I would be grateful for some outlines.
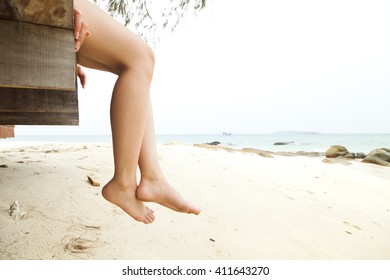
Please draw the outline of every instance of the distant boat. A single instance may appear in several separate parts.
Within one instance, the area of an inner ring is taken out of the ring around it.
[[[229,136],[232,134],[229,132],[223,132],[222,135]]]

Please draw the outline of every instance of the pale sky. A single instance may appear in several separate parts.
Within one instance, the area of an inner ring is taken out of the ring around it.
[[[151,92],[152,96],[157,134],[219,134],[225,131],[236,133],[267,133],[279,131],[310,131],[334,133],[390,133],[390,0],[240,0],[213,0],[198,17],[187,16],[174,34],[164,33],[156,50],[156,66]],[[80,127],[17,127],[16,134],[110,134],[109,111],[111,90],[115,80],[114,75],[88,70],[88,88],[79,91]]]

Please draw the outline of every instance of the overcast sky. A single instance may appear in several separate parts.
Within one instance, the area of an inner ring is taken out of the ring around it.
[[[155,115],[156,130],[158,134],[217,134],[227,131],[234,133],[268,133],[278,131],[310,131],[336,133],[390,133],[390,1],[380,0],[233,0],[215,0],[197,17],[186,17],[174,34],[164,34],[156,50],[156,68],[151,91]],[[88,70],[88,88],[79,91],[80,127],[18,127],[16,134],[110,134],[109,107],[112,86],[115,80],[113,75]]]

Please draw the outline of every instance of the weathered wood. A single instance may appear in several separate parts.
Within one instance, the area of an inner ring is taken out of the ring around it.
[[[24,22],[27,22],[44,25],[60,27],[69,29],[73,29],[73,0],[0,0],[0,18]]]
[[[6,20],[0,20],[0,86],[7,87],[18,87],[35,88],[52,89],[75,90],[75,64],[74,39],[72,30],[43,26]]]
[[[78,125],[79,121],[77,91],[53,90],[44,90],[9,88],[0,88],[0,125],[8,124],[17,125]]]
[[[76,58],[74,50],[73,21],[73,0],[0,0],[0,124],[20,125],[78,125],[78,106],[76,82]]]
[[[15,137],[14,131],[14,127],[13,125],[1,126],[0,124],[0,138],[11,138]]]

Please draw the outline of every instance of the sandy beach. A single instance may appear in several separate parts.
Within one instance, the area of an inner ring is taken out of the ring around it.
[[[203,209],[199,216],[176,213],[155,204],[147,204],[155,210],[156,220],[152,225],[146,225],[136,222],[119,209],[102,198],[100,189],[111,178],[113,171],[112,147],[108,144],[25,144],[21,146],[5,146],[0,143],[0,259],[102,259],[106,260],[127,259],[174,259],[191,260],[208,259],[212,260],[229,259],[299,259],[303,260],[376,259],[390,259],[390,168],[351,160],[324,162],[324,156],[288,156],[276,155],[266,157],[255,154],[176,144],[158,146],[161,164],[167,177],[183,196]],[[16,201],[23,205],[26,213],[20,220],[12,219],[9,208]],[[94,187],[88,182],[87,175],[102,185]]]

